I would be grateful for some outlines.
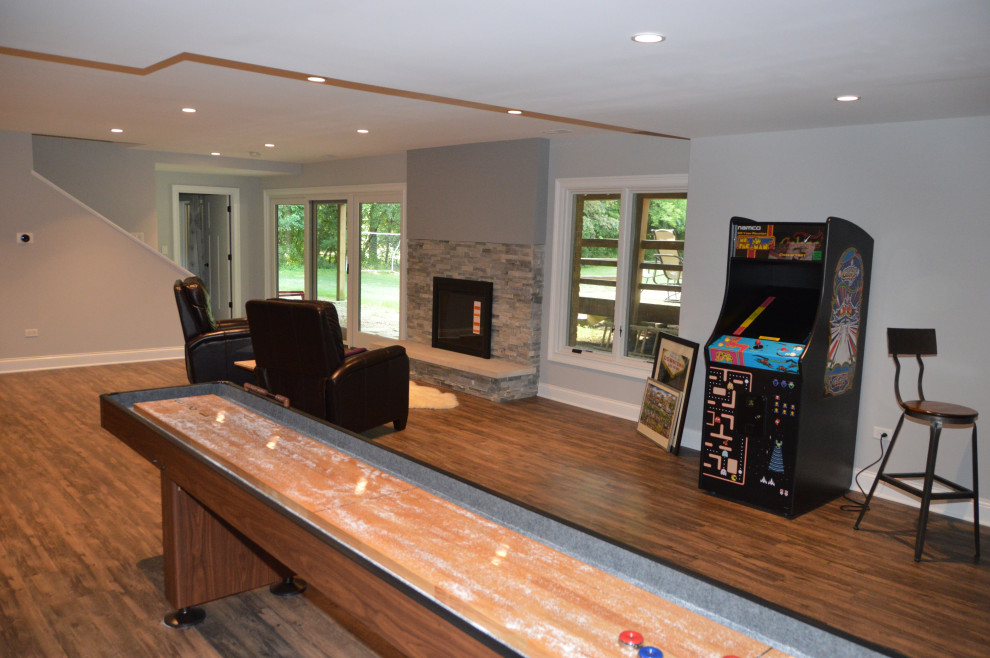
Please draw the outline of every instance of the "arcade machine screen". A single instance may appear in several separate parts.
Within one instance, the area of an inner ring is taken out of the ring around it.
[[[736,305],[737,312],[729,315],[724,326],[731,330],[709,346],[712,361],[733,363],[758,368],[792,372],[796,373],[799,359],[810,337],[819,301],[817,292],[804,289],[782,288],[767,288],[750,294]],[[729,359],[728,351],[735,356]]]

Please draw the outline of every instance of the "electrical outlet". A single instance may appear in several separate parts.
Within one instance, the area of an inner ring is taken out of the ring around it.
[[[880,426],[874,426],[873,431],[873,438],[877,439],[881,439],[886,434],[886,438],[890,439],[892,435],[892,430],[888,428],[878,427]]]
[[[39,333],[38,329],[25,329],[24,333],[25,337],[38,337]]]

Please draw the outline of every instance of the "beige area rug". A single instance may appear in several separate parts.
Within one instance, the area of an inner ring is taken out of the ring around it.
[[[409,408],[428,409],[450,409],[458,406],[458,401],[455,394],[424,386],[419,385],[414,382],[410,381],[409,402]]]

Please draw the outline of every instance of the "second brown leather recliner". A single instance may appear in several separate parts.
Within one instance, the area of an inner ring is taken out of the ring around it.
[[[391,422],[397,431],[404,429],[408,415],[409,393],[409,360],[403,347],[396,345],[346,356],[336,309],[330,302],[311,300],[273,300],[248,300],[246,308],[254,348],[256,382],[273,394],[287,397],[293,407],[354,432],[361,432]]]
[[[239,361],[250,361],[253,357],[250,330],[246,319],[215,320],[211,312],[209,294],[202,280],[195,276],[174,282],[174,293],[183,333],[187,375],[190,383],[198,383],[224,380],[240,384],[254,380],[252,373],[235,365]]]

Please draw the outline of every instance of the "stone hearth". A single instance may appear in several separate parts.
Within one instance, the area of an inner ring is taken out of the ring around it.
[[[482,373],[487,367],[481,364],[474,368],[451,364],[445,355],[428,356],[419,346],[409,347],[413,378],[498,401],[536,396],[539,376],[544,249],[542,245],[527,245],[431,240],[410,240],[407,245],[407,340],[432,350],[432,284],[434,276],[490,281],[494,284],[492,323],[492,360],[476,359],[480,362],[491,361],[487,368],[513,373],[509,376],[490,376]]]

